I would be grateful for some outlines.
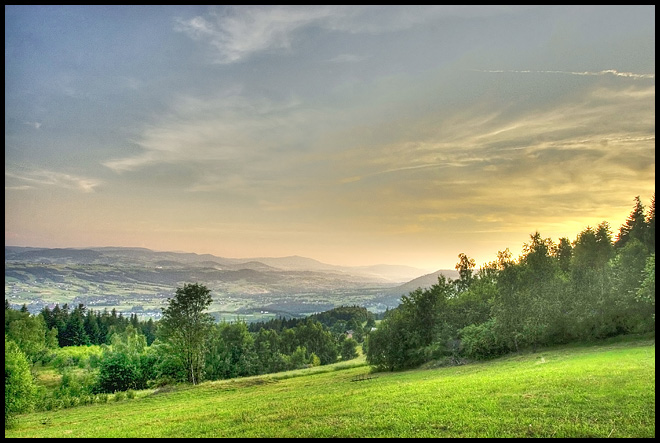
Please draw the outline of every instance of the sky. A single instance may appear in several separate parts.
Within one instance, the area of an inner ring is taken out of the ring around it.
[[[453,269],[461,252],[476,260],[478,268],[508,247],[515,258],[534,232],[557,241],[607,220],[615,236],[633,208],[636,195],[646,207],[655,191],[655,6],[42,6],[5,6],[5,245],[49,248],[119,246],[202,253],[232,258],[302,256],[337,265],[400,264],[427,270]]]

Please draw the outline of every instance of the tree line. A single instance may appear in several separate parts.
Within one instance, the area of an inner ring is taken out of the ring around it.
[[[31,315],[25,306],[16,311],[5,301],[5,400],[6,423],[16,414],[34,405],[34,400],[40,399],[36,407],[47,409],[62,407],[101,398],[106,394],[157,387],[182,382],[195,384],[205,381],[263,374],[328,364],[357,357],[358,340],[347,335],[345,326],[355,327],[355,336],[362,340],[363,335],[362,322],[368,315],[365,308],[356,307],[340,307],[318,316],[325,324],[312,317],[293,321],[278,319],[249,326],[243,321],[217,323],[207,310],[211,302],[210,290],[202,284],[183,284],[169,300],[160,321],[139,321],[136,316],[124,317],[114,311],[93,312],[80,305],[70,311],[67,306],[42,309],[37,315]],[[38,394],[31,371],[42,365],[53,365],[62,375],[60,384],[52,395],[43,391]],[[67,353],[65,358],[57,358],[65,349],[82,349],[82,353]],[[74,366],[84,369],[82,373],[70,370]]]
[[[368,363],[381,369],[394,370],[414,367],[432,360],[448,364],[455,364],[465,360],[490,358],[521,349],[605,338],[621,334],[655,332],[655,199],[653,194],[647,213],[639,197],[635,197],[635,206],[614,241],[609,224],[604,221],[594,228],[587,226],[572,242],[563,237],[556,243],[536,231],[524,245],[521,256],[514,260],[508,249],[498,252],[496,260],[486,264],[475,272],[475,262],[461,252],[456,267],[460,277],[456,281],[440,276],[438,283],[427,289],[418,289],[403,297],[399,306],[387,312],[377,330],[369,334],[364,346]]]

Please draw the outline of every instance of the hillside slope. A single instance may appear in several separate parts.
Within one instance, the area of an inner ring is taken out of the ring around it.
[[[145,396],[131,400],[21,415],[17,427],[5,431],[5,437],[57,438],[64,437],[430,437],[655,437],[655,347],[649,340],[550,349],[531,354],[509,356],[488,362],[448,368],[371,374],[371,379],[353,381],[357,376],[369,373],[366,366],[351,366],[351,362],[324,367],[175,388],[172,392],[145,392]]]

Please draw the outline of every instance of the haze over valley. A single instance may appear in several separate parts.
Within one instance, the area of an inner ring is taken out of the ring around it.
[[[198,282],[212,289],[213,303],[208,310],[218,319],[263,320],[277,316],[298,317],[344,305],[360,304],[376,314],[397,305],[401,296],[418,287],[430,287],[441,273],[450,278],[458,276],[456,270],[439,270],[433,273],[418,268],[386,264],[354,267],[325,264],[310,258],[296,256],[271,258],[267,257],[240,259],[181,252],[158,252],[143,248],[33,248],[5,246],[5,298],[17,308],[25,304],[30,312],[36,313],[44,307],[67,303],[72,307],[81,303],[93,310],[115,309],[125,315],[134,313],[141,317],[159,318],[168,298],[184,283]]]

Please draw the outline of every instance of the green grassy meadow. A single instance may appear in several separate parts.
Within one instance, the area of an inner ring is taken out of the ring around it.
[[[655,437],[655,348],[653,339],[637,339],[576,346],[559,347],[462,366],[370,374],[372,379],[352,382],[357,375],[370,373],[363,356],[350,362],[295,371],[170,388],[162,391],[141,391],[134,399],[21,415],[15,427],[5,431],[5,437],[370,437]]]

